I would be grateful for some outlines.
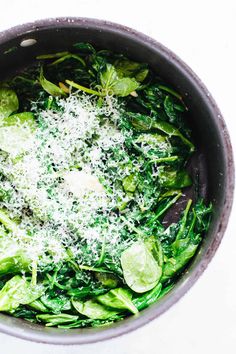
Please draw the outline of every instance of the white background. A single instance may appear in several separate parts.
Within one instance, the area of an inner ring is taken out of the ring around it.
[[[21,0],[1,1],[0,20],[0,31],[12,26],[37,19],[58,16],[81,16],[105,19],[123,24],[134,28],[158,40],[178,54],[200,77],[206,85],[216,100],[222,112],[231,135],[232,143],[236,149],[236,61],[236,2],[228,0],[221,1],[201,0],[196,1],[182,0],[175,1],[155,0],[112,0]],[[73,354],[77,353],[90,354],[94,353],[99,354],[152,354],[156,353],[167,354],[224,353],[231,354],[236,353],[236,231],[234,223],[236,216],[236,209],[234,208],[228,228],[223,241],[213,260],[205,272],[191,290],[172,308],[168,312],[144,327],[130,334],[108,341],[91,345],[63,347],[26,342],[0,333],[1,354]]]

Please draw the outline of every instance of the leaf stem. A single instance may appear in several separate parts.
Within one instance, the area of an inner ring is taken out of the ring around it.
[[[100,92],[93,90],[78,84],[73,81],[67,80],[65,80],[66,83],[71,86],[77,89],[93,95],[96,95],[101,97],[103,95]]]
[[[181,191],[180,193],[179,193],[171,200],[170,201],[167,205],[148,222],[148,225],[152,224],[155,221],[167,211],[172,205],[176,203],[176,202],[182,195]]]

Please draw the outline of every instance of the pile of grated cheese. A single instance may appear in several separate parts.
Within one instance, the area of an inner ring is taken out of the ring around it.
[[[117,188],[115,181],[123,178],[131,171],[124,168],[116,171],[117,162],[113,157],[113,152],[116,148],[123,157],[122,164],[128,163],[128,156],[125,152],[125,139],[132,133],[122,131],[117,128],[117,121],[119,121],[122,109],[114,97],[107,97],[102,107],[99,107],[95,98],[78,92],[65,98],[57,100],[58,110],[52,109],[39,110],[37,104],[31,105],[38,122],[37,128],[28,135],[24,153],[19,155],[0,154],[0,167],[2,175],[6,177],[1,182],[1,187],[10,197],[0,202],[0,207],[8,209],[10,217],[20,221],[12,236],[29,254],[31,258],[37,260],[39,267],[52,262],[57,263],[67,258],[66,249],[70,248],[72,253],[79,263],[90,265],[99,260],[103,243],[106,242],[106,250],[110,255],[115,257],[116,247],[121,241],[122,230],[125,226],[124,221],[114,211],[120,201],[124,201],[126,196],[122,188]],[[138,195],[136,200],[143,203],[142,196]],[[136,164],[135,169],[142,167]],[[134,222],[131,217],[130,223]]]

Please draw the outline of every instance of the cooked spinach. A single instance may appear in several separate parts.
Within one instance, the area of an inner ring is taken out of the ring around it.
[[[66,51],[53,53],[43,53],[36,58],[36,64],[0,85],[0,311],[37,323],[64,328],[76,328],[105,326],[139,312],[158,301],[170,291],[197,251],[202,239],[207,233],[211,218],[212,204],[207,205],[202,196],[197,194],[187,200],[184,196],[187,188],[198,183],[188,167],[192,155],[196,150],[187,121],[191,117],[180,93],[157,76],[147,64],[134,61],[121,54],[105,50],[96,50],[91,44],[78,42]]]

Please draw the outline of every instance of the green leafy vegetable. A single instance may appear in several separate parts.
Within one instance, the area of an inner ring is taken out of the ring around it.
[[[73,299],[72,303],[75,309],[81,314],[92,319],[107,319],[111,318],[118,313],[120,312],[118,311],[112,310],[105,306],[99,303],[95,300],[89,300],[85,302],[78,301]]]
[[[37,319],[38,319],[43,322],[46,322],[46,326],[48,327],[52,326],[56,326],[60,324],[70,323],[75,321],[78,320],[78,316],[76,316],[68,314],[60,314],[56,315],[44,314],[39,314],[41,315],[37,315]]]
[[[140,82],[144,81],[147,76],[149,71],[147,66],[146,64],[134,62],[126,59],[118,59],[114,64],[116,70],[119,77],[129,77],[134,78],[139,82]]]
[[[48,312],[48,308],[38,299],[34,300],[34,301],[29,303],[28,306],[29,307],[33,309],[38,311],[39,312]]]
[[[16,275],[7,282],[4,286],[0,292],[0,311],[11,311],[17,308],[21,304],[27,304],[32,302],[41,296],[44,291],[43,286],[37,285],[39,286],[32,287],[30,283],[29,283],[22,277]]]
[[[62,51],[45,53],[38,56],[35,63],[0,85],[0,310],[31,322],[65,329],[107,326],[139,312],[163,298],[172,289],[197,252],[209,228],[213,206],[202,199],[200,186],[201,172],[194,163],[194,174],[191,159],[195,149],[189,124],[191,117],[180,92],[162,80],[147,64],[134,61],[120,53],[112,52],[106,48],[97,50],[92,44],[78,42]]]
[[[43,70],[41,69],[39,80],[40,83],[44,90],[49,94],[53,96],[64,96],[65,94],[65,92],[59,87],[53,83],[49,81],[44,77]]]
[[[138,313],[138,311],[131,300],[132,296],[132,295],[129,290],[128,290],[121,288],[111,289],[108,293],[99,296],[95,299],[103,305],[116,309],[123,309],[128,310],[132,313],[134,314]]]
[[[162,286],[160,283],[157,285],[151,290],[140,296],[133,299],[133,303],[139,311],[145,308],[146,308],[157,301],[161,292]]]
[[[101,273],[97,272],[96,274],[96,278],[105,286],[109,288],[116,288],[118,284],[118,280],[116,276],[115,275],[111,273],[106,273],[106,272]]]
[[[28,150],[29,146],[29,142],[33,132],[36,127],[36,124],[34,119],[34,115],[30,112],[21,113],[15,114],[3,119],[0,124],[0,149],[12,155],[18,155]]]
[[[28,271],[30,267],[31,261],[31,260],[28,254],[15,243],[7,241],[3,240],[5,241],[0,240],[0,248],[1,246],[0,255],[0,275],[17,273],[23,271]]]
[[[49,309],[54,313],[59,313],[62,311],[70,310],[71,308],[71,306],[70,301],[68,297],[64,295],[56,295],[55,297],[53,296],[43,294],[40,298],[40,300],[43,304],[45,306]]]
[[[17,111],[19,107],[19,105],[18,98],[16,94],[13,90],[8,88],[0,87],[0,121],[4,118],[5,118],[11,115],[12,113]]]
[[[134,174],[132,174],[130,175],[125,177],[122,182],[124,190],[127,192],[131,192],[132,193],[134,192],[136,188],[138,183],[137,178],[138,177]]]
[[[195,151],[194,150],[194,145],[175,127],[172,125],[170,123],[155,119],[153,119],[150,117],[139,113],[135,113],[129,112],[126,114],[132,125],[137,131],[148,131],[157,129],[157,130],[161,131],[171,137],[175,136],[180,138],[181,139],[183,143],[189,147],[191,152]]]
[[[105,93],[106,94],[112,93],[118,96],[124,97],[128,95],[139,87],[139,83],[133,78],[125,77],[119,78],[118,74],[114,66],[110,64],[107,64],[105,69],[100,75],[101,88]]]
[[[150,290],[156,286],[160,279],[162,271],[160,267],[154,258],[152,254],[148,249],[144,242],[141,241],[137,241],[124,251],[121,256],[121,263],[124,275],[124,278],[128,286],[135,292],[140,293]]]

